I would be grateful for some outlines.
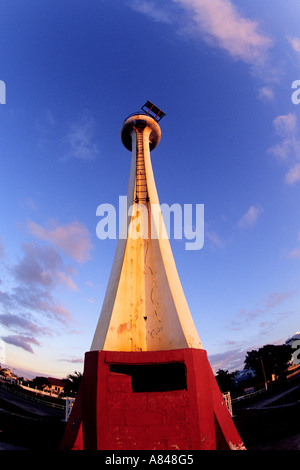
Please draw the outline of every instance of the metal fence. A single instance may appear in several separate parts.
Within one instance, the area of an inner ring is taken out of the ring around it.
[[[1,387],[2,388],[10,393],[30,401],[44,405],[54,408],[62,410],[65,410],[66,406],[67,405],[51,402],[47,400],[32,396],[21,392],[17,390],[14,390],[7,386],[2,384]]]

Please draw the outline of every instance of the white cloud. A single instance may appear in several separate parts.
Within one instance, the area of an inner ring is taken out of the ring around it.
[[[172,23],[172,17],[171,10],[166,8],[162,5],[158,8],[154,1],[144,0],[132,0],[130,5],[133,10],[151,17],[154,21],[166,23]]]
[[[289,113],[289,114],[277,116],[274,120],[273,124],[276,134],[281,137],[281,141],[268,149],[267,151],[272,154],[282,162],[287,162],[290,167],[285,176],[285,182],[290,185],[300,180],[300,139],[298,127],[297,117],[295,113]]]
[[[242,216],[237,225],[241,228],[245,228],[250,227],[255,225],[259,217],[262,213],[264,209],[260,206],[250,206],[250,207],[246,213]]]
[[[84,116],[81,119],[71,124],[69,132],[65,135],[64,141],[67,147],[67,149],[65,157],[70,158],[75,158],[80,160],[87,161],[93,160],[98,157],[99,153],[99,146],[96,140],[96,123],[94,119],[90,117]]]
[[[243,368],[246,351],[237,348],[235,349],[229,350],[223,353],[219,353],[211,355],[210,354],[208,358],[212,368],[215,374],[216,374],[218,370],[225,370],[234,371]]]

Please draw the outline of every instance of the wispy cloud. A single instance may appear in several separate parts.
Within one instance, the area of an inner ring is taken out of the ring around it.
[[[206,230],[205,233],[205,238],[208,239],[211,244],[213,248],[223,248],[225,245],[225,243],[215,231],[211,230]]]
[[[196,35],[212,46],[220,48],[226,52],[235,59],[241,60],[249,64],[260,64],[265,60],[267,52],[274,42],[268,35],[261,31],[258,21],[247,18],[241,14],[233,3],[229,0],[172,0],[168,8],[162,2],[158,1],[132,0],[129,5],[135,10],[147,15],[153,19],[167,23],[173,22],[180,26],[181,33],[191,34]],[[175,7],[182,10],[174,12]]]
[[[274,155],[281,163],[285,163],[289,165],[290,169],[286,172],[284,180],[287,184],[291,185],[300,180],[300,136],[299,134],[297,117],[295,113],[290,113],[285,115],[279,115],[274,119],[273,124],[276,134],[281,137],[281,141],[268,149],[268,153]]]
[[[5,308],[5,312],[24,311],[34,312],[42,314],[48,317],[48,318],[57,320],[62,323],[66,324],[72,320],[71,314],[61,305],[55,300],[51,292],[44,288],[44,289],[39,286],[27,286],[19,285],[9,290],[0,290],[0,305]]]
[[[159,8],[155,1],[147,0],[131,0],[130,7],[135,11],[146,15],[153,19],[154,21],[166,23],[171,23],[174,18],[171,10],[168,5],[160,3]]]
[[[294,259],[299,259],[300,257],[300,247],[297,247],[288,254],[288,257]],[[300,231],[298,234],[297,240],[300,242]]]
[[[264,86],[260,88],[258,92],[258,97],[263,101],[273,101],[274,99],[274,90],[269,86]]]
[[[11,329],[18,333],[22,330],[24,330],[33,334],[39,334],[41,330],[40,325],[36,324],[30,317],[29,319],[27,315],[20,316],[15,314],[8,313],[0,315],[0,324]]]
[[[6,336],[2,336],[2,340],[7,343],[21,348],[28,352],[32,353],[34,352],[31,346],[31,343],[35,345],[40,346],[40,344],[35,338],[27,336],[17,335],[10,335]]]
[[[238,226],[243,229],[254,226],[257,222],[259,217],[263,212],[263,208],[259,205],[255,206],[253,204],[241,218],[238,223]]]
[[[206,39],[211,40],[218,46],[225,50],[233,57],[252,64],[262,60],[265,56],[266,51],[271,47],[272,41],[267,35],[260,31],[258,22],[241,15],[231,1],[227,0],[173,0],[188,10],[193,17],[193,21],[197,25],[199,33]]]
[[[54,334],[56,326],[67,328],[73,320],[69,311],[54,297],[53,293],[59,285],[75,291],[76,286],[71,276],[76,271],[70,266],[65,266],[60,255],[54,248],[46,246],[38,246],[31,243],[22,244],[22,256],[14,265],[6,264],[6,273],[9,277],[9,281],[5,280],[1,285],[0,296],[0,320],[1,330],[8,329],[9,335],[2,334],[2,340],[17,347],[21,348],[30,353],[34,352],[33,345],[40,345],[39,337]]]
[[[90,258],[90,253],[92,246],[89,231],[84,225],[76,221],[65,225],[58,225],[58,223],[54,221],[49,222],[47,227],[45,228],[30,220],[28,224],[29,231],[36,237],[49,242],[61,250],[66,254],[81,264]]]
[[[287,40],[288,40],[293,50],[300,55],[300,38],[295,36],[287,36]]]
[[[78,357],[64,357],[60,359],[60,362],[66,362],[74,364],[81,364],[85,361],[84,360],[82,356]]]
[[[246,357],[246,351],[239,348],[235,348],[222,353],[213,354],[208,357],[209,361],[214,372],[216,374],[218,370],[226,370],[233,371],[242,369],[244,365],[245,355]]]
[[[25,199],[20,202],[20,207],[23,209],[32,211],[37,212],[38,210],[38,206],[36,202],[30,197],[26,197]]]
[[[22,249],[24,253],[24,257],[19,262],[13,269],[14,273],[16,279],[27,285],[39,285],[45,287],[52,287],[58,284],[62,284],[74,290],[78,290],[71,276],[76,272],[73,267],[64,267],[62,259],[59,253],[53,247],[40,247],[31,243],[22,244]]]
[[[285,182],[290,185],[294,184],[295,183],[300,180],[300,163],[297,163],[286,173],[285,178]]]
[[[73,321],[72,314],[55,297],[54,291],[59,287],[77,291],[77,286],[73,278],[78,272],[72,265],[66,265],[62,254],[67,255],[79,263],[85,262],[90,257],[91,243],[89,232],[85,226],[77,222],[64,225],[60,225],[53,221],[45,228],[31,220],[27,223],[29,231],[34,237],[48,243],[42,244],[38,241],[21,244],[21,256],[14,264],[6,263],[6,275],[10,276],[9,281],[1,284],[0,297],[0,307],[2,307],[2,315],[0,312],[0,325],[8,330],[9,334],[1,337],[3,341],[31,353],[35,352],[33,346],[41,344],[37,338],[45,335],[50,335],[54,334],[56,326],[63,327],[69,331],[70,325]],[[50,321],[51,327],[48,326]]]
[[[96,121],[92,117],[84,115],[79,120],[74,122],[70,124],[69,129],[64,138],[64,143],[66,147],[65,158],[75,158],[79,160],[86,161],[90,161],[95,159],[99,156],[100,152],[99,148],[99,144],[96,137]]]
[[[2,237],[0,233],[0,258],[3,258],[5,255],[4,244],[3,246]]]
[[[35,127],[37,134],[37,146],[40,151],[45,149],[49,147],[53,138],[53,132],[56,126],[56,122],[54,116],[50,110],[45,110],[35,121]]]
[[[274,324],[284,317],[294,313],[287,310],[274,313],[274,309],[276,309],[284,303],[288,299],[295,295],[295,291],[289,291],[287,292],[272,292],[258,302],[256,307],[249,310],[242,308],[231,323],[227,325],[230,330],[239,331],[251,325],[258,320],[260,320],[258,327],[258,334],[264,334],[267,323],[270,326]],[[268,314],[272,313],[272,319],[268,320]]]

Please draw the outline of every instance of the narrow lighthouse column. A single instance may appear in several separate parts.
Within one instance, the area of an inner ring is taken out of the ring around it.
[[[161,212],[149,153],[155,149],[161,139],[161,131],[156,118],[165,114],[147,101],[148,112],[138,112],[125,119],[121,131],[122,144],[131,152],[131,163],[127,195],[127,206],[130,210],[124,216],[125,237],[119,239],[102,308],[90,350],[86,353],[82,382],[61,445],[61,449],[110,450],[184,450],[245,449],[243,443],[237,431],[218,386],[194,324],[179,278]]]
[[[159,143],[161,136],[160,125],[151,117],[140,113],[125,119],[121,131],[121,139],[125,147],[131,151],[131,172],[135,171],[135,175],[130,175],[127,197],[127,202],[132,214],[127,221],[127,241],[119,240],[118,246],[101,313],[92,344],[91,350],[132,351],[144,351],[167,350],[185,348],[203,348],[191,316],[179,278],[161,213],[151,163],[150,153]]]

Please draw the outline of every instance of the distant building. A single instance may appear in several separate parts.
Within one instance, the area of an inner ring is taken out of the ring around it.
[[[296,332],[293,336],[285,341],[285,344],[291,346],[292,346],[294,341],[296,340],[300,340],[300,332]]]
[[[234,376],[234,381],[235,383],[239,383],[250,378],[255,377],[255,373],[250,369],[244,369],[240,371],[237,371]]]
[[[5,380],[10,382],[12,383],[17,381],[18,377],[13,373],[11,371],[9,368],[1,368],[0,370],[0,374]]]
[[[292,337],[286,340],[285,344],[292,347],[293,351],[293,352],[290,363],[291,364],[291,368],[299,366],[299,363],[300,355],[298,351],[300,339],[300,332],[296,332]],[[296,343],[294,342],[297,341]]]
[[[48,392],[52,392],[58,394],[62,393],[64,389],[65,385],[64,381],[63,380],[51,377],[48,377],[47,380],[48,380],[48,384],[44,387],[44,391]]]

